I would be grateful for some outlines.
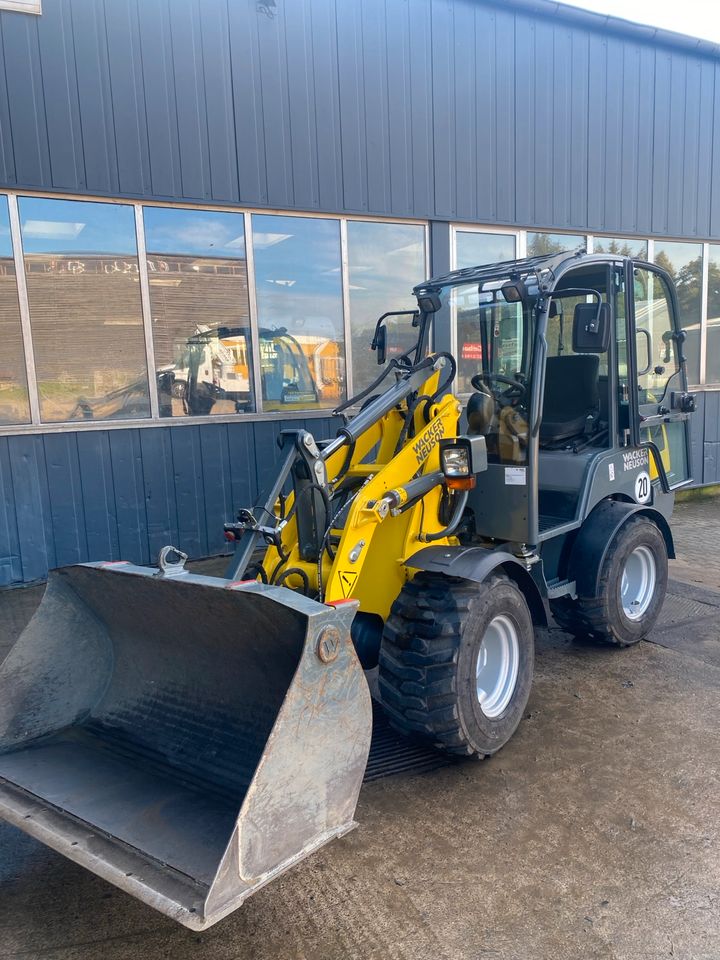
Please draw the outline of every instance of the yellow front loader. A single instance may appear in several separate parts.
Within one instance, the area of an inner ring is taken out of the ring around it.
[[[84,564],[53,571],[41,607],[0,668],[0,816],[191,929],[205,928],[235,909],[252,893],[335,837],[351,830],[372,733],[370,684],[395,729],[457,755],[487,757],[506,744],[521,720],[533,678],[534,624],[546,624],[549,610],[568,631],[627,647],[645,637],[660,613],[667,577],[673,487],[687,481],[687,418],[694,405],[686,383],[674,293],[667,277],[653,265],[578,252],[461,270],[416,288],[415,345],[386,363],[387,325],[381,316],[372,346],[385,366],[373,384],[337,412],[354,411],[331,441],[318,442],[307,429],[281,432],[281,465],[269,491],[224,528],[236,549],[224,579],[191,574],[180,551],[166,546],[155,569],[122,562]],[[462,404],[452,391],[458,368],[452,355],[428,350],[432,323],[454,316],[478,371],[461,370],[461,391],[475,390]],[[637,388],[643,384],[634,326],[639,273],[657,281],[645,334],[648,356],[668,358],[652,368],[657,401]],[[572,336],[548,334],[549,319],[572,311]],[[667,308],[657,312],[662,283],[667,286]],[[652,440],[661,423],[665,450]]]

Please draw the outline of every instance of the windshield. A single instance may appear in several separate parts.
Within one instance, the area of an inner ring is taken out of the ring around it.
[[[457,332],[457,391],[460,396],[470,394],[467,406],[468,432],[486,435],[489,458],[495,462],[526,463],[527,450],[529,386],[531,363],[532,324],[535,296],[526,296],[524,302],[508,302],[501,288],[509,280],[506,276],[500,279],[465,283],[444,288],[441,297],[450,309],[451,318]]]

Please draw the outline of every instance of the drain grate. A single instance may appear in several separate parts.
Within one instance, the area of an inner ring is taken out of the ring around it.
[[[400,735],[393,730],[380,706],[373,699],[373,731],[369,758],[364,778],[364,783],[400,774],[425,773],[458,762],[458,758],[453,758],[431,747]]]

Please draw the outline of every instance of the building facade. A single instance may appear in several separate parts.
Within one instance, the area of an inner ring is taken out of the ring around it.
[[[720,49],[715,45],[536,0],[0,0],[0,586],[38,581],[51,567],[100,558],[148,562],[169,541],[197,558],[225,551],[222,524],[255,498],[273,473],[280,429],[305,426],[321,438],[334,432],[333,407],[368,383],[374,371],[368,342],[376,317],[387,310],[410,308],[410,288],[431,273],[533,253],[576,248],[629,252],[664,265],[676,278],[685,329],[689,376],[700,397],[693,422],[693,474],[696,485],[720,482]],[[450,327],[437,330],[436,346],[463,355],[462,335]]]

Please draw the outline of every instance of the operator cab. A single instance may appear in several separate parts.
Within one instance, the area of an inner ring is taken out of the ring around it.
[[[594,497],[633,498],[615,478],[624,470],[621,449],[646,447],[647,479],[663,492],[688,481],[686,414],[679,408],[685,395],[682,343],[672,285],[659,268],[620,256],[595,256],[576,251],[459,270],[415,289],[419,301],[433,291],[458,335],[456,393],[465,403],[459,431],[486,437],[488,466],[469,497],[469,510],[477,535],[485,540],[535,546],[564,530],[579,526]]]

